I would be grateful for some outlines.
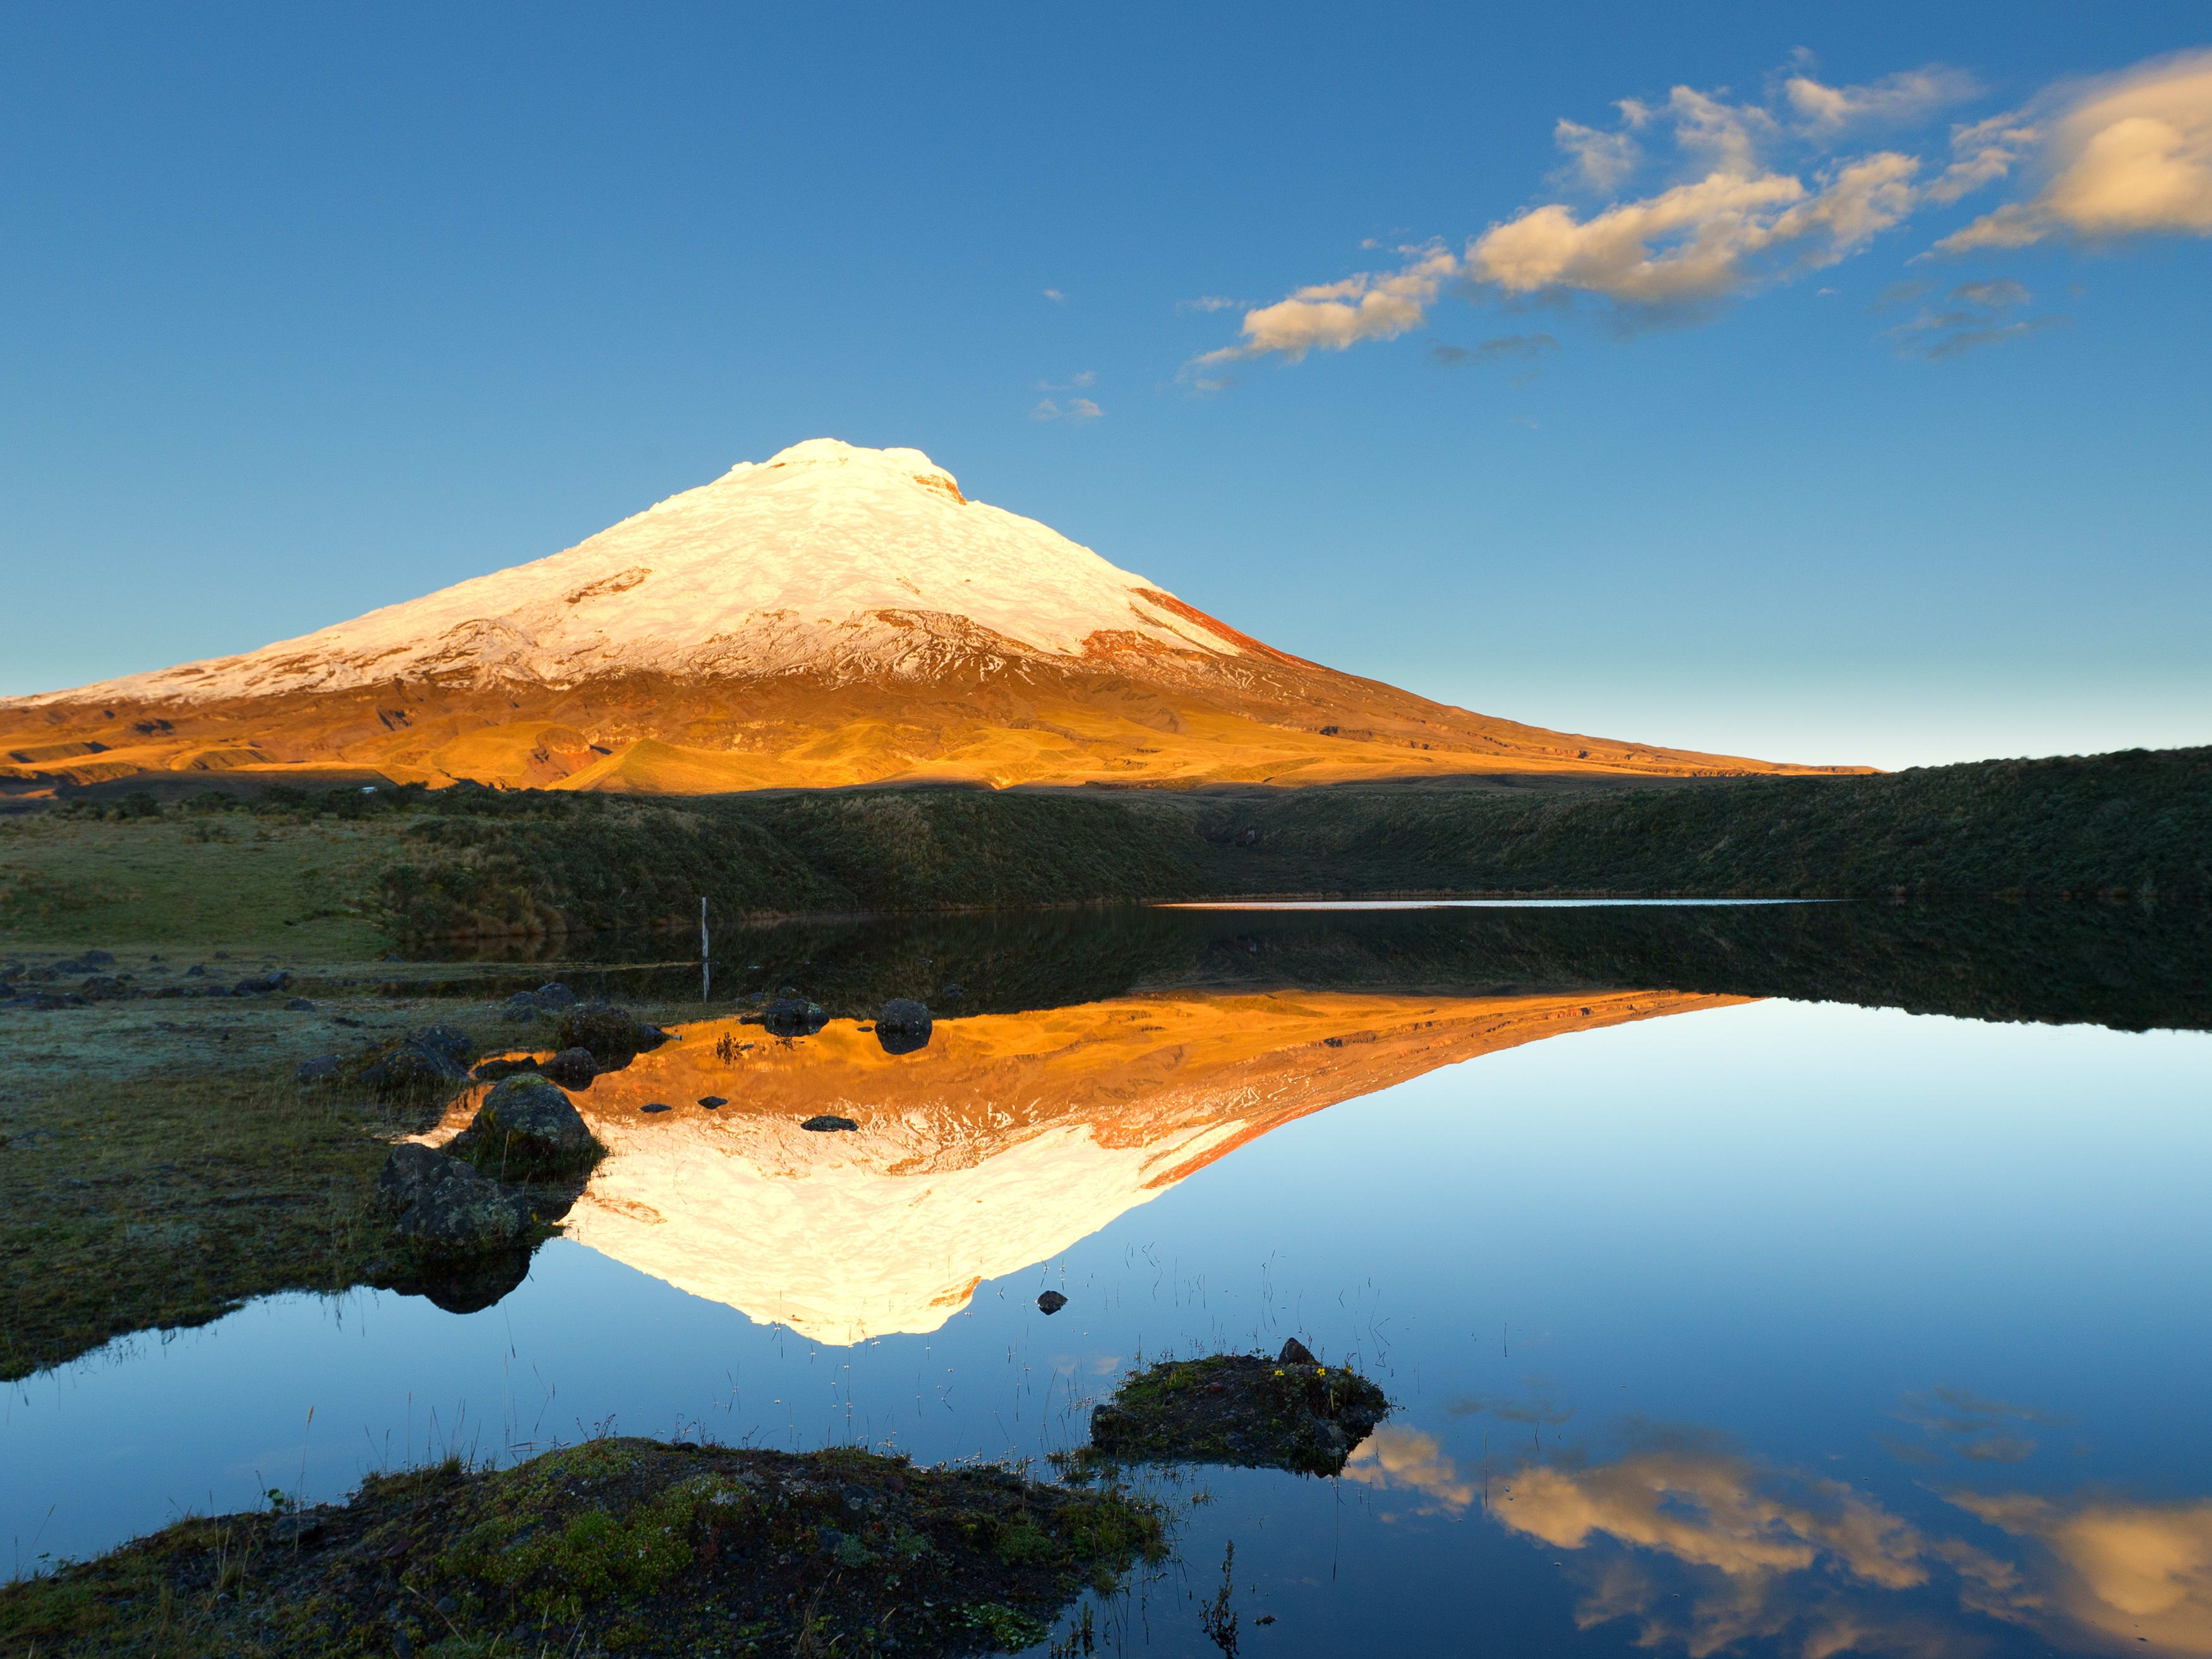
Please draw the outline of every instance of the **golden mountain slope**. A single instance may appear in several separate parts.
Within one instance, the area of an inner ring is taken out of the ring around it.
[[[992,785],[1203,781],[1296,784],[1506,774],[1702,776],[1865,771],[1858,767],[1804,767],[1582,737],[1483,717],[1290,658],[1270,662],[1146,659],[1133,666],[1104,651],[1079,665],[994,656],[960,663],[927,682],[842,681],[811,673],[733,683],[623,675],[568,687],[447,688],[422,684],[185,704],[115,700],[0,707],[0,775],[22,785],[84,784],[152,773],[316,783],[386,781],[694,794],[766,788],[947,781]]]
[[[925,455],[812,440],[659,504],[568,550],[254,652],[0,704],[0,787],[36,790],[154,775],[325,782],[378,780],[678,793],[908,781],[1066,785],[1104,781],[1308,783],[1535,772],[1618,777],[1865,769],[1787,765],[1553,732],[1453,708],[1276,651],[1036,522],[969,498]]]

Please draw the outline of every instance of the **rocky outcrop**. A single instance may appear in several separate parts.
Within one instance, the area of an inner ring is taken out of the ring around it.
[[[586,1171],[605,1155],[606,1149],[594,1136],[565,1091],[544,1078],[519,1074],[501,1081],[490,1091],[469,1126],[448,1144],[450,1151],[483,1170],[511,1179],[538,1179],[573,1176]]]
[[[379,1206],[395,1217],[395,1231],[420,1253],[431,1257],[472,1256],[507,1249],[522,1239],[533,1218],[529,1200],[487,1178],[457,1158],[430,1147],[409,1144],[393,1148],[376,1183]]]
[[[418,1101],[446,1097],[471,1079],[467,1061],[476,1049],[472,1039],[457,1029],[442,1024],[408,1033],[340,1068],[342,1076],[391,1101]]]
[[[524,990],[515,992],[507,998],[503,1005],[505,1012],[512,1018],[526,1018],[542,1013],[562,1013],[575,1006],[580,999],[566,986],[556,981],[548,983],[534,991]]]
[[[602,1070],[616,1069],[629,1063],[637,1054],[653,1049],[669,1040],[669,1034],[619,1006],[595,1002],[578,1004],[562,1013],[556,1032],[556,1046],[562,1049],[580,1048],[589,1051]]]

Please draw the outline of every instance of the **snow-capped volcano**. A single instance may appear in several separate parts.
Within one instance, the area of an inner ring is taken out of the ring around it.
[[[86,693],[187,700],[343,689],[422,678],[454,685],[511,679],[557,688],[618,672],[727,677],[795,672],[927,674],[949,643],[987,635],[1003,653],[1072,659],[1137,639],[1172,650],[1237,655],[1249,643],[1157,587],[1034,520],[963,497],[952,475],[915,448],[871,449],[814,438],[662,501],[568,550],[246,654],[106,682]]]
[[[1038,522],[966,497],[952,475],[915,448],[876,450],[815,438],[665,501],[563,551],[250,653],[0,703],[0,775],[18,788],[64,787],[156,771],[225,771],[687,793],[927,779],[1008,784],[1224,780],[1291,782],[1496,772],[1709,773],[1808,769],[1557,733],[1446,707],[1272,649]]]

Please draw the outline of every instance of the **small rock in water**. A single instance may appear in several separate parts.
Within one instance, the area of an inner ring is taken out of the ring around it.
[[[926,1047],[933,1032],[933,1019],[927,1006],[917,1000],[901,998],[885,1002],[875,1023],[875,1033],[883,1049],[896,1055],[911,1053]]]
[[[669,1112],[674,1109],[668,1103],[654,1103],[642,1105],[639,1109],[642,1114],[655,1114]]]
[[[1317,1358],[1294,1335],[1285,1341],[1277,1358],[1278,1364],[1318,1364]]]
[[[726,1097],[711,1096],[698,1098],[697,1104],[708,1109],[715,1109],[727,1103]]]
[[[780,1036],[813,1035],[826,1023],[827,1016],[818,1005],[797,997],[781,997],[769,1002],[762,1012],[760,1021],[768,1030]]]
[[[842,1116],[830,1115],[819,1115],[805,1120],[800,1127],[806,1130],[817,1132],[856,1131],[860,1127],[856,1121]]]
[[[560,1050],[550,1060],[543,1063],[538,1069],[555,1083],[567,1089],[585,1089],[600,1069],[590,1050],[580,1048]]]
[[[1038,1295],[1037,1305],[1045,1315],[1049,1316],[1056,1313],[1067,1304],[1068,1298],[1061,1293],[1055,1291],[1048,1290]]]

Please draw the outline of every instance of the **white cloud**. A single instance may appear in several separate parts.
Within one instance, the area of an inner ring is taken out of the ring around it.
[[[1240,302],[1228,297],[1218,295],[1203,295],[1197,298],[1176,301],[1176,310],[1179,313],[1208,313],[1235,308]]]
[[[1030,410],[1029,419],[1039,422],[1065,422],[1079,424],[1102,418],[1103,410],[1096,402],[1087,398],[1072,398],[1063,404],[1048,397],[1041,401]]]
[[[2032,199],[2002,206],[1937,243],[1938,252],[2014,248],[2056,237],[2098,242],[2155,234],[2212,236],[2212,52],[2197,52],[2164,59],[2073,91],[2049,125],[2040,165],[2045,182]]]
[[[1917,162],[1911,156],[1884,152],[1841,166],[1810,189],[1799,178],[1782,173],[1714,171],[1703,178],[1582,219],[1566,204],[1547,204],[1484,234],[1469,252],[1470,273],[1513,295],[1575,289],[1636,306],[1674,306],[1730,297],[1780,273],[1834,264],[1910,213]]]
[[[1790,77],[1784,83],[1785,98],[1805,128],[1817,134],[1835,135],[1850,129],[1869,126],[1901,126],[1921,120],[1940,109],[1975,97],[1981,89],[1974,76],[1936,66],[1898,73],[1865,85],[1831,87],[1804,75]]]
[[[1943,173],[1925,188],[1928,199],[1945,205],[2007,175],[2039,136],[2036,128],[2015,112],[1954,128],[1951,141],[1953,159]]]
[[[1277,303],[1248,311],[1243,321],[1243,343],[1201,355],[1189,368],[1197,368],[1277,351],[1295,362],[1316,348],[1341,351],[1361,341],[1394,338],[1425,324],[1426,310],[1443,283],[1460,274],[1460,258],[1448,249],[1432,246],[1413,251],[1406,266],[1392,273],[1360,273],[1334,283],[1304,287]]]
[[[1055,302],[1064,302],[1065,294],[1056,289],[1048,288],[1042,290],[1043,296]]]
[[[1439,240],[1406,250],[1403,266],[1300,288],[1277,303],[1244,309],[1239,343],[1195,357],[1183,374],[1200,391],[1223,387],[1222,365],[1273,354],[1296,362],[1310,351],[1392,339],[1425,325],[1431,307],[1448,286],[1511,301],[1600,300],[1625,322],[1692,313],[1844,261],[1924,208],[1948,206],[2032,165],[2044,181],[2033,198],[2002,206],[1936,244],[1936,252],[2020,246],[2055,236],[2102,241],[2157,232],[2212,236],[2212,52],[2161,59],[2089,86],[2055,88],[2015,110],[1950,127],[1948,143],[1857,150],[1844,143],[1853,133],[1927,123],[1978,88],[1964,71],[1927,66],[1861,84],[1828,85],[1810,72],[1805,53],[1766,103],[1680,85],[1662,101],[1620,100],[1610,128],[1559,119],[1553,137],[1566,162],[1553,179],[1565,199],[1540,200],[1455,249]],[[1893,332],[1900,351],[1941,358],[2060,325],[2065,319],[1993,319],[2003,301],[1961,294],[1969,312],[1934,313]],[[1231,302],[1210,297],[1183,308],[1228,309]],[[1457,347],[1437,350],[1439,361],[1463,361]],[[1628,187],[1655,173],[1640,194]]]
[[[1554,144],[1571,157],[1572,176],[1585,187],[1607,196],[1614,192],[1643,165],[1644,150],[1631,131],[1607,133],[1563,118],[1559,121],[1554,131]]]

